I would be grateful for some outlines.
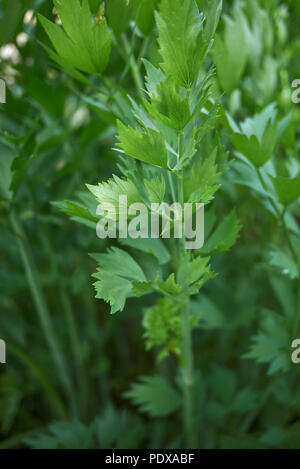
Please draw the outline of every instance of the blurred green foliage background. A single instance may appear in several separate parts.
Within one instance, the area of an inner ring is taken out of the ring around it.
[[[123,395],[138,376],[159,374],[176,381],[177,369],[175,360],[171,357],[157,363],[156,354],[145,350],[141,312],[153,303],[153,297],[127,301],[125,310],[112,317],[106,304],[94,298],[91,276],[96,264],[87,254],[103,251],[109,242],[97,239],[94,231],[61,213],[56,202],[86,197],[85,184],[95,184],[110,177],[118,161],[114,150],[117,117],[130,119],[128,93],[139,99],[136,74],[145,75],[141,56],[159,62],[153,11],[159,3],[155,0],[148,1],[141,14],[137,0],[107,0],[105,14],[114,34],[109,63],[102,76],[71,73],[51,60],[43,45],[51,46],[37,14],[60,23],[51,0],[0,0],[0,77],[7,82],[6,104],[0,104],[0,337],[7,343],[7,364],[0,366],[0,448],[20,447],[43,448],[133,448],[182,447],[181,413],[153,419],[139,410]],[[240,183],[241,176],[233,164],[221,181],[222,186],[216,200],[217,214],[224,214],[236,205],[243,228],[239,241],[229,253],[220,254],[214,261],[218,277],[206,286],[193,307],[203,315],[193,339],[197,374],[197,398],[200,448],[300,448],[300,400],[298,392],[300,368],[286,360],[287,367],[268,375],[269,365],[244,358],[268,311],[285,319],[293,308],[295,289],[299,282],[278,274],[266,257],[268,246],[280,240],[276,219],[266,208],[252,188]],[[300,3],[293,0],[226,0],[215,43],[205,67],[214,61],[216,66],[215,96],[222,95],[223,106],[237,122],[276,102],[281,118],[291,114],[291,122],[277,149],[277,164],[283,167],[287,158],[292,157],[299,161],[299,143],[300,107],[292,103],[292,81],[300,77]],[[51,333],[59,345],[65,361],[69,382],[62,387],[51,343]],[[226,129],[222,128],[220,134],[234,161],[234,151]],[[91,9],[101,21],[103,2],[90,0]],[[290,349],[276,350],[278,338],[271,333],[275,353],[290,357]],[[300,206],[296,202],[292,212],[299,226]],[[199,8],[206,11],[206,0],[197,0]],[[295,246],[300,250],[300,240],[295,235]],[[40,286],[33,295],[35,281]],[[47,323],[47,314],[51,318],[52,326]]]

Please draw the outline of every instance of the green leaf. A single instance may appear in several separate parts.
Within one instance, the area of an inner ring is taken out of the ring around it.
[[[42,433],[35,437],[24,439],[26,445],[33,449],[87,449],[91,438],[91,429],[77,420],[70,422],[65,421],[59,422],[54,422],[53,424],[49,425],[47,433]]]
[[[1,6],[3,10],[0,19],[0,46],[7,43],[12,39],[15,34],[18,27],[22,25],[23,16],[27,8],[29,8],[28,1],[24,0],[3,0]]]
[[[189,100],[188,96],[182,97],[177,90],[173,80],[166,80],[156,85],[156,94],[152,94],[151,102],[144,100],[144,105],[150,114],[158,121],[178,131],[183,130],[190,120],[192,116],[190,110]]]
[[[132,282],[124,278],[122,278],[109,272],[101,270],[92,275],[99,281],[93,283],[96,290],[96,298],[101,299],[110,304],[111,308],[111,314],[114,314],[119,311],[123,311],[127,298],[133,296],[132,287]]]
[[[62,1],[54,0],[54,5],[57,10],[63,26],[63,29],[58,25],[51,22],[46,18],[39,14],[39,19],[50,39],[59,57],[67,67],[75,68],[87,73],[100,74],[106,68],[110,54],[111,42],[111,32],[109,32],[105,19],[97,22],[93,21],[88,0],[66,0]]]
[[[266,127],[262,142],[260,142],[254,134],[249,137],[245,135],[237,134],[231,137],[233,143],[239,151],[243,154],[257,167],[263,166],[272,156],[275,148],[276,142],[276,125],[269,122]]]
[[[202,254],[211,254],[229,250],[235,243],[238,237],[241,227],[239,220],[236,214],[236,209],[233,209],[230,214],[226,216],[206,242],[201,250]]]
[[[131,414],[126,410],[118,410],[110,404],[105,407],[103,414],[95,420],[94,426],[97,439],[102,449],[110,448],[119,449],[133,449],[140,446],[144,440],[146,431],[145,427],[139,416]]]
[[[88,0],[89,2],[90,8],[93,14],[95,14],[99,11],[99,7],[101,7],[101,0]]]
[[[132,0],[134,8],[134,15],[138,26],[140,30],[144,35],[148,36],[152,30],[154,25],[154,14],[155,8],[159,0]]]
[[[270,192],[265,190],[262,185],[260,179],[254,166],[245,159],[244,161],[235,160],[231,162],[230,180],[233,183],[248,187],[254,191],[259,195],[261,200],[264,201],[267,197],[274,196]]]
[[[176,283],[174,273],[173,273],[169,275],[169,276],[166,280],[160,281],[157,284],[157,285],[161,291],[171,295],[176,295],[180,294],[182,290],[181,286]]]
[[[144,310],[143,325],[145,332],[144,336],[146,340],[147,349],[150,349],[154,347],[162,347],[157,359],[161,360],[171,353],[178,355],[180,355],[182,348],[182,324],[181,303],[177,300],[167,297],[169,298],[160,298],[157,303],[153,306]]]
[[[125,303],[127,298],[134,296],[134,293],[132,289],[132,281],[146,281],[146,278],[141,268],[127,252],[117,248],[113,248],[105,254],[92,254],[91,256],[99,263],[99,267],[93,277],[98,280],[94,284],[96,291],[96,298],[102,299],[111,305],[111,314],[113,314],[124,309]]]
[[[277,193],[280,201],[283,205],[287,205],[296,200],[300,197],[300,177],[293,178],[277,176],[278,177],[272,177],[274,186]]]
[[[160,48],[160,53],[163,59],[162,67],[166,75],[174,80],[177,84],[188,88],[197,80],[202,64],[211,44],[208,39],[205,40],[202,35],[204,18],[199,13],[196,3],[192,0],[162,0],[159,11],[156,15],[156,19],[159,35],[158,40]]]
[[[261,330],[257,335],[253,337],[253,344],[249,352],[243,357],[255,359],[259,363],[264,363],[269,365],[268,370],[268,374],[273,374],[277,372],[286,372],[290,367],[291,362],[290,355],[290,337],[289,332],[283,318],[277,315],[272,311],[265,311]]]
[[[127,216],[127,208],[132,204],[140,202],[143,202],[138,190],[131,180],[123,178],[113,175],[113,177],[107,181],[96,185],[87,185],[88,188],[96,198],[99,203],[101,208],[107,212],[106,217],[114,219],[115,215],[120,217]],[[120,196],[127,196],[127,206],[124,200],[120,200]],[[108,210],[110,205],[116,210]]]
[[[193,284],[197,281],[197,283],[203,278],[210,272],[210,268],[208,265],[210,258],[208,257],[203,257],[199,256],[194,259],[190,262],[187,258],[182,259],[179,267],[176,280],[179,285],[184,289]]]
[[[217,148],[215,148],[209,157],[199,159],[191,168],[184,181],[184,197],[186,201],[193,203],[199,202],[207,204],[212,200],[215,193],[219,188],[220,186],[215,184],[220,177],[221,173],[217,171],[216,157],[217,153]]]
[[[126,398],[130,399],[137,407],[138,405],[140,411],[146,413],[152,417],[164,417],[169,415],[178,409],[181,404],[181,398],[180,396],[163,377],[157,376],[144,376],[139,379],[139,381],[131,385],[131,389],[124,394]]]
[[[270,275],[269,278],[270,283],[272,286],[273,291],[276,296],[280,306],[282,310],[290,322],[294,316],[295,292],[293,288],[293,282],[290,282],[289,277],[285,277],[281,275]]]
[[[157,92],[158,87],[161,83],[162,82],[166,80],[166,78],[164,74],[160,68],[157,68],[151,63],[147,60],[146,59],[142,59],[143,62],[145,66],[146,72],[145,82],[147,91],[148,91],[150,97],[151,97],[158,94],[158,90]]]
[[[146,281],[146,278],[141,268],[129,254],[125,251],[115,247],[112,247],[107,253],[101,254],[93,254],[92,256],[99,264],[101,270],[111,273],[130,280],[142,281]]]
[[[157,177],[150,180],[144,180],[144,183],[149,197],[149,201],[152,203],[157,203],[159,204],[163,202],[165,196],[166,188],[165,180],[163,176],[161,174],[161,177]]]
[[[216,32],[217,27],[219,23],[220,18],[222,11],[223,4],[223,0],[210,0],[208,10],[206,13],[206,19],[203,36],[206,41],[208,42],[212,40]]]
[[[172,156],[174,163],[172,161],[172,170],[177,172],[188,167],[196,154],[197,150],[196,143],[196,131],[194,130],[192,134],[187,137],[188,138],[184,137],[183,142],[183,150],[182,154],[178,160],[175,156],[175,159],[172,151]]]
[[[123,0],[105,0],[105,14],[107,18],[109,26],[111,27],[117,37],[126,30],[129,25],[132,15],[132,8],[133,10],[132,0],[127,1]]]
[[[67,63],[64,59],[57,54],[50,48],[43,44],[41,44],[42,46],[48,54],[51,59],[55,62],[71,76],[80,82],[87,86],[88,86],[96,91],[98,91],[98,90],[93,84],[84,74],[80,72],[71,65]]]
[[[148,238],[142,239],[143,238],[134,239],[129,238],[125,239],[120,239],[119,241],[122,245],[130,247],[143,252],[151,254],[158,260],[161,265],[165,264],[170,261],[170,255],[165,245],[161,239]]]
[[[75,202],[66,200],[64,201],[56,201],[51,203],[58,208],[64,213],[70,216],[72,220],[73,220],[88,226],[96,230],[96,225],[99,219],[92,215],[89,209],[82,204]]]
[[[237,150],[247,157],[257,168],[263,165],[272,157],[278,137],[278,123],[276,119],[277,112],[275,104],[269,104],[261,113],[257,114],[252,118],[248,118],[240,124],[240,130],[229,116],[228,117],[229,122],[234,132],[235,132],[231,139]]]
[[[225,15],[224,16],[224,32],[217,34],[213,48],[213,54],[216,66],[218,76],[222,89],[229,94],[237,87],[245,69],[249,53],[249,46],[247,39],[248,22],[246,17],[239,6],[234,9],[233,19]]]
[[[122,122],[118,121],[118,132],[119,130],[118,138],[120,143],[119,145],[127,155],[144,162],[162,167],[168,170],[166,145],[163,137],[160,133],[150,128],[148,129],[146,134],[139,129],[125,126]]]
[[[152,281],[145,282],[141,282],[133,281],[132,286],[132,290],[135,296],[138,297],[138,298],[148,294],[154,291],[154,286]]]

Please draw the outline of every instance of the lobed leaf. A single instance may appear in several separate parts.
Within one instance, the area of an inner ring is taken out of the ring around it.
[[[234,209],[226,216],[206,242],[201,250],[202,253],[211,255],[211,254],[229,250],[235,243],[238,237],[241,227],[239,220],[236,214],[236,210]]]
[[[130,399],[138,407],[140,411],[148,414],[152,417],[164,417],[169,415],[179,408],[181,404],[181,397],[168,382],[165,378],[158,376],[144,376],[137,382],[131,385],[131,389],[124,394],[126,398]]]
[[[127,127],[118,120],[118,132],[119,145],[127,155],[144,162],[168,169],[168,161],[165,141],[162,134],[151,128],[147,129],[147,133],[142,132],[141,129],[129,127]]]
[[[277,177],[272,177],[274,186],[280,201],[283,205],[287,205],[297,200],[300,196],[300,177],[291,178],[287,177],[275,176]]]
[[[63,26],[63,30],[59,25],[53,23],[43,16],[39,14],[39,19],[51,41],[58,55],[60,64],[65,64],[67,68],[79,69],[84,72],[94,74],[101,74],[107,66],[110,54],[111,42],[111,33],[107,27],[106,20],[94,22],[88,0],[66,0],[62,1],[54,0],[54,5],[58,12]],[[55,58],[55,54],[52,58]]]

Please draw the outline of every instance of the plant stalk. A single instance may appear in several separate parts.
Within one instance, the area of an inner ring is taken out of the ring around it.
[[[182,361],[183,384],[184,394],[184,418],[185,440],[186,448],[192,449],[197,447],[197,432],[196,427],[194,399],[195,395],[194,388],[194,362],[192,342],[192,333],[190,315],[189,300],[187,300],[183,308],[183,338]]]
[[[141,100],[144,98],[143,93],[144,84],[141,76],[139,66],[135,58],[134,54],[132,50],[129,42],[125,34],[122,34],[122,39],[125,51],[126,51],[127,59],[129,62],[130,67],[132,74],[133,79],[136,87],[137,92]]]
[[[292,240],[285,221],[285,216],[287,208],[286,206],[281,216],[281,220],[284,233],[288,243],[291,254],[297,265],[299,265],[299,260],[292,242]]]
[[[60,396],[48,377],[35,361],[33,361],[21,348],[14,344],[10,342],[7,343],[9,352],[17,358],[24,365],[25,365],[32,374],[37,380],[44,389],[48,395],[50,401],[54,408],[58,418],[67,419],[68,415]]]
[[[77,408],[71,383],[64,358],[56,340],[52,320],[45,299],[43,292],[38,279],[37,270],[32,257],[29,245],[22,227],[21,223],[13,210],[11,211],[11,220],[12,226],[15,232],[18,245],[27,280],[36,309],[42,328],[44,334],[59,374],[61,382],[66,393],[70,400],[73,413],[77,415]]]
[[[181,359],[182,363],[183,392],[184,396],[184,423],[185,445],[189,450],[197,447],[197,435],[194,400],[195,395],[194,386],[194,361],[192,339],[192,331],[190,313],[190,307],[189,296],[185,297],[182,312],[182,334],[183,338],[182,353]],[[184,208],[184,173],[182,169],[178,175],[178,196],[182,209]],[[185,237],[184,234],[180,241],[179,260],[181,256],[183,261],[187,256],[185,245]],[[179,136],[179,145],[178,152],[181,157],[184,150],[184,135],[182,131]]]
[[[62,283],[58,285],[58,295],[60,298],[62,307],[66,321],[67,330],[70,338],[70,344],[72,349],[78,388],[81,389],[84,398],[82,404],[86,404],[87,390],[87,383],[80,342],[77,326],[70,300]],[[59,276],[59,269],[47,232],[42,225],[40,228],[41,240],[49,262],[49,266],[57,279]],[[38,213],[38,208],[34,191],[32,186],[30,184],[30,189],[32,200],[36,213]]]
[[[287,226],[285,221],[286,207],[283,212],[284,213],[280,213],[280,212],[274,201],[271,196],[268,196],[269,199],[277,215],[281,222],[282,227],[286,240],[287,240],[290,252],[297,265],[299,264],[299,260],[293,245]],[[263,188],[267,191],[266,185],[263,179],[261,172],[259,168],[256,168],[256,171],[261,184]]]

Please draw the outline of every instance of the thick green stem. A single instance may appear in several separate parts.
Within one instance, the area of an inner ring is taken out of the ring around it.
[[[182,314],[182,330],[183,340],[181,361],[182,365],[183,391],[184,395],[184,419],[185,441],[185,446],[190,449],[197,447],[197,434],[195,410],[194,399],[195,395],[194,386],[194,362],[192,340],[192,331],[190,313],[189,297],[184,298]],[[178,175],[178,197],[183,211],[184,205],[184,173],[182,169]],[[185,245],[185,237],[184,234],[180,241],[179,258],[183,261],[187,256]],[[182,131],[179,136],[178,155],[181,156],[184,150],[184,135]]]
[[[190,317],[189,301],[187,301],[183,308],[183,338],[182,361],[183,384],[184,394],[184,417],[185,439],[186,447],[190,449],[192,448],[196,448],[197,444],[197,436],[194,399],[195,398],[194,385],[194,366],[192,340],[192,331]]]
[[[169,183],[171,192],[172,200],[174,202],[176,201],[176,197],[173,181],[173,177],[171,172],[169,171],[167,171]]]
[[[16,214],[12,210],[11,215],[11,220],[12,226],[15,232],[18,245],[21,257],[24,267],[28,283],[31,293],[47,343],[52,354],[53,360],[57,368],[62,384],[71,403],[72,409],[75,414],[77,413],[73,391],[68,372],[66,367],[64,358],[56,340],[51,316],[48,310],[44,295],[38,279],[37,270],[32,257],[29,245],[26,238],[21,224]]]

